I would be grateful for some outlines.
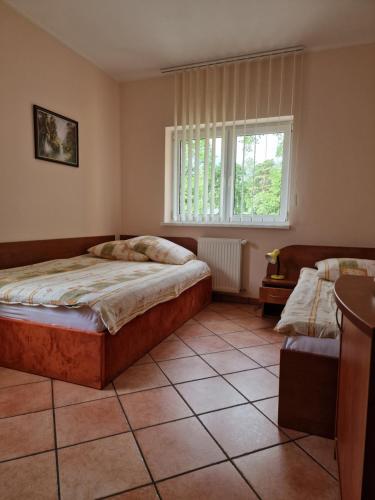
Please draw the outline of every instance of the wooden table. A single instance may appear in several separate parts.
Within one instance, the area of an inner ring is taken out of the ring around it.
[[[375,330],[375,282],[373,278],[353,276],[342,276],[335,283],[335,296],[337,304],[343,315],[340,356],[337,413],[336,422],[337,452],[339,468],[341,495],[342,500],[366,500],[375,499],[375,344],[374,340]]]

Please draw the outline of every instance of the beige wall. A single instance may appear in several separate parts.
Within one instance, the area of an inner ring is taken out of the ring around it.
[[[119,85],[93,65],[60,43],[54,38],[25,19],[0,1],[0,241],[7,241],[104,234],[113,233],[119,230],[121,213],[120,206],[121,189],[120,146]],[[37,104],[79,121],[79,169],[34,159],[32,113],[32,104]]]
[[[164,205],[164,146],[165,128],[173,123],[173,89],[171,77],[118,84],[94,66],[3,4],[0,0],[0,241],[76,236],[119,232],[173,235],[241,237],[250,241],[244,252],[243,286],[245,294],[255,297],[266,267],[264,253],[270,249],[296,243],[375,246],[375,229],[373,221],[375,210],[375,44],[306,54],[303,68],[303,90],[301,122],[294,142],[296,147],[291,198],[291,230],[231,228],[179,227],[162,226]],[[80,165],[78,169],[33,159],[32,107],[34,103],[71,117],[80,123]]]
[[[298,135],[294,137],[295,149],[290,214],[291,230],[239,228],[162,227],[164,198],[164,128],[173,124],[173,87],[171,77],[123,83],[121,87],[121,135],[123,182],[122,231],[131,234],[149,233],[166,235],[240,237],[250,241],[245,250],[243,276],[244,294],[257,297],[258,288],[266,269],[264,253],[273,248],[293,244],[323,244],[358,246],[375,246],[375,90],[375,44],[306,54],[303,66],[303,96]]]

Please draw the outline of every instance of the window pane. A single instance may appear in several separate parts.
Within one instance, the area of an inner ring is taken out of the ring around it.
[[[185,213],[189,219],[189,209],[191,208],[190,213],[194,215],[197,212],[199,216],[205,215],[203,206],[204,194],[204,176],[205,158],[206,140],[201,138],[199,144],[199,157],[198,168],[196,168],[196,140],[186,141],[185,146],[185,156],[183,169],[181,159],[180,166],[180,191],[184,190],[182,198],[183,200]],[[221,157],[221,138],[216,138],[215,143],[215,157],[213,160],[213,141],[210,137],[208,147],[208,190],[207,213],[213,215],[219,214],[220,210],[220,202],[221,170],[222,166]],[[196,178],[198,178],[197,185],[197,197],[195,196],[196,182]],[[180,198],[180,214],[182,200]],[[197,200],[197,211],[195,204]]]
[[[284,133],[267,133],[252,135],[238,135],[236,142],[236,158],[234,188],[234,215],[252,215],[257,216],[280,215],[281,187],[283,156]]]

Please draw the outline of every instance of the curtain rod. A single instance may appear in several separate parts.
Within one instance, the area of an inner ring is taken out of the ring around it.
[[[181,71],[189,69],[222,64],[258,58],[295,52],[300,52],[304,50],[304,46],[300,45],[301,46],[296,46],[278,49],[267,51],[251,53],[237,56],[218,59],[198,62],[184,65],[161,68],[160,71],[162,73],[167,73]]]

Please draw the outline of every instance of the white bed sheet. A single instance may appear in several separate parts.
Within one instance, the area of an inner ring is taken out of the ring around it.
[[[317,269],[302,268],[300,274],[298,282],[287,302],[281,315],[281,319],[274,328],[281,333],[288,335],[292,335],[297,334],[325,338],[336,338],[340,332],[336,320],[336,312],[337,308],[334,296],[334,283],[323,279],[319,279]]]
[[[106,329],[98,313],[87,306],[79,308],[69,308],[61,306],[57,307],[32,306],[28,306],[20,304],[10,304],[0,303],[0,317],[28,321],[32,321],[40,323],[53,325],[61,327],[67,327],[80,330],[100,332]]]

